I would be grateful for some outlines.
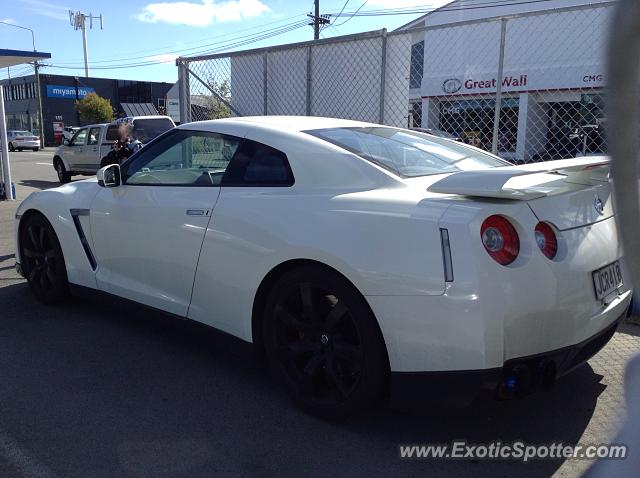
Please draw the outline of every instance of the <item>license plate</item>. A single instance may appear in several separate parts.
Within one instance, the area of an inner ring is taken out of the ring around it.
[[[623,285],[623,279],[622,270],[619,261],[616,261],[602,268],[592,272],[594,286],[597,299],[602,300]]]

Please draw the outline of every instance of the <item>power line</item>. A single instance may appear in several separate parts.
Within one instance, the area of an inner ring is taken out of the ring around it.
[[[213,53],[217,51],[226,50],[243,46],[277,36],[294,30],[306,26],[306,21],[302,21],[297,24],[294,24],[285,28],[262,35],[257,35],[253,37],[238,41],[233,44],[229,44],[212,51],[208,51],[207,53]],[[109,66],[103,66],[93,67],[93,69],[101,69],[108,70],[113,69],[132,68],[162,64],[167,63],[173,63],[175,59],[169,59],[167,60],[161,60],[124,64]],[[48,67],[66,69],[77,69],[80,67],[74,66],[62,66],[54,64],[49,64]]]
[[[444,6],[439,8],[425,7],[407,7],[360,11],[361,7],[354,12],[347,12],[340,15],[349,17],[345,22],[356,16],[358,17],[377,16],[403,15],[429,13],[437,10],[439,12],[447,12],[462,11],[511,6],[549,2],[554,0],[524,0],[520,1],[504,0],[493,0],[495,1],[484,2],[471,5]],[[330,16],[337,16],[339,15],[329,13]]]
[[[226,40],[218,41],[196,47],[162,52],[157,52],[156,55],[162,55],[184,53],[206,47],[208,49],[196,51],[191,54],[195,55],[201,53],[207,53],[211,51],[210,47],[245,39],[251,38],[256,35],[243,35]],[[144,56],[131,57],[127,57],[111,60],[104,60],[101,62],[95,61],[91,64],[108,64],[113,63],[117,64],[122,63],[123,60],[132,60],[148,58],[150,55],[142,55]],[[265,34],[278,31],[294,26],[306,25],[306,21],[300,20],[301,21],[291,23],[267,30],[263,30],[259,35]],[[56,65],[72,67],[79,65],[76,63],[67,63],[61,62]],[[173,61],[173,59],[165,61],[168,62]],[[156,60],[148,60],[151,61],[158,61]]]
[[[365,6],[368,0],[365,0],[358,9],[345,20],[342,23],[335,25],[336,27],[344,25],[346,23],[356,16],[359,11]]]
[[[175,44],[152,48],[131,51],[129,54],[143,53],[166,54],[186,52],[206,47],[213,44],[205,44],[187,48],[182,48],[166,51],[167,48],[172,48],[176,46]],[[216,36],[216,38],[222,38],[241,33],[258,29],[264,31],[265,26],[284,22],[295,18],[304,17],[306,14],[298,14],[293,16],[266,23],[253,27],[234,31]],[[134,57],[128,56],[122,58],[122,52],[114,55],[99,56],[96,60],[92,61],[92,64],[99,63],[104,63],[141,58],[145,58],[151,55],[146,55]],[[185,42],[182,45],[188,45],[210,41],[211,37],[206,39],[202,39]],[[62,64],[74,64],[69,62],[74,60],[69,60],[61,59]],[[216,41],[214,44],[221,43]]]

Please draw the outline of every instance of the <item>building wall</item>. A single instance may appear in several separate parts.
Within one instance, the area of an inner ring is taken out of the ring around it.
[[[104,98],[108,99],[116,110],[120,110],[120,103],[134,102],[153,103],[157,108],[160,100],[163,105],[166,94],[173,85],[172,83],[146,82],[110,79],[75,77],[71,76],[40,74],[44,129],[45,145],[54,145],[54,122],[63,122],[65,126],[80,126],[84,125],[75,108],[75,99],[82,99],[87,92],[94,92]],[[16,118],[30,118],[30,129],[37,130],[37,97],[21,99],[10,99],[5,101],[5,105],[8,127],[12,129],[12,122],[17,123]],[[34,75],[1,81],[5,88],[18,84],[27,83],[35,81]]]

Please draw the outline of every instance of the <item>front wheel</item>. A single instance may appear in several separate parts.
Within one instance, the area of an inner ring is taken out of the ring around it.
[[[381,394],[388,368],[383,340],[376,321],[364,298],[351,283],[339,274],[328,269],[312,267],[303,267],[286,273],[273,287],[267,300],[263,321],[263,335],[265,350],[272,368],[295,402],[308,413],[325,418],[342,418],[370,406]]]
[[[25,223],[20,225],[19,247],[22,264],[22,269],[32,291],[38,300],[46,304],[51,304],[59,302],[68,296],[69,290],[65,261],[61,247],[54,229],[45,217],[37,213],[29,216],[25,219]]]
[[[54,167],[57,173],[58,179],[61,184],[65,184],[70,182],[71,178],[71,173],[67,172],[63,162],[59,159],[56,159],[54,163]]]
[[[9,151],[13,152],[15,151],[15,147],[14,147],[13,143],[9,142],[8,145]]]

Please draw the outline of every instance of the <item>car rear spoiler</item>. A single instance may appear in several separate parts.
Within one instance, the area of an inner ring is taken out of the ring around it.
[[[608,181],[608,175],[608,167],[611,160],[605,156],[599,156],[540,162],[517,166],[511,166],[480,170],[464,171],[451,174],[434,183],[427,189],[429,192],[470,196],[522,200],[528,200],[545,196],[544,186],[536,188],[535,186],[558,179],[548,175],[565,175],[565,181],[589,185],[595,181]],[[515,184],[505,187],[510,180],[525,176],[522,181],[515,180]]]

